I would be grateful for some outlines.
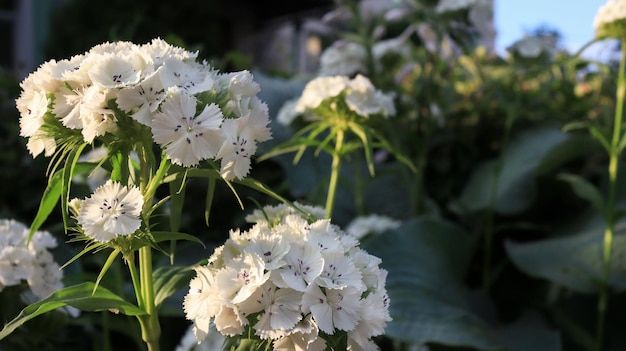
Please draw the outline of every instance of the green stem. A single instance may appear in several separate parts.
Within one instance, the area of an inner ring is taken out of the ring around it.
[[[503,135],[501,141],[501,148],[498,160],[494,170],[494,181],[492,185],[490,201],[488,208],[486,210],[486,223],[485,234],[483,240],[483,251],[484,249],[483,260],[482,288],[486,293],[490,288],[492,279],[491,274],[491,264],[493,247],[494,227],[494,209],[496,204],[501,172],[504,161],[504,157],[503,150],[508,141],[515,119],[517,107],[520,103],[517,103],[510,107],[508,111]]]
[[[605,214],[607,225],[604,232],[603,245],[603,276],[598,305],[598,315],[596,337],[596,342],[594,350],[599,351],[603,350],[604,338],[604,328],[609,297],[609,284],[611,265],[611,259],[614,231],[616,219],[615,214],[616,191],[618,171],[618,163],[621,150],[619,148],[621,140],[623,106],[626,93],[626,78],[625,74],[626,60],[626,50],[623,49],[626,42],[626,38],[621,38],[622,48],[618,76],[618,82],[616,94],[616,104],[612,138],[611,143],[609,165],[608,169],[609,177],[609,189],[608,200]]]
[[[142,339],[148,347],[148,351],[158,351],[159,347],[160,327],[157,308],[155,304],[155,299],[152,269],[152,250],[150,246],[145,246],[139,249],[140,287],[143,304],[139,306],[146,311],[148,315],[138,316],[142,333]]]
[[[338,130],[336,136],[335,151],[332,155],[331,173],[328,190],[326,203],[326,207],[325,207],[327,218],[331,218],[332,214],[333,208],[338,182],[340,167],[341,159],[341,150],[343,146],[344,136],[344,130]]]

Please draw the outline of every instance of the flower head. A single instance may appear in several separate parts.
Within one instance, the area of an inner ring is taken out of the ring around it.
[[[22,296],[26,303],[31,303],[44,298],[62,287],[63,272],[55,261],[49,249],[57,248],[57,242],[54,236],[46,231],[36,231],[28,241],[30,229],[20,222],[8,219],[0,219],[0,292],[7,287],[19,285],[23,282],[27,283],[28,289]]]
[[[29,139],[26,147],[34,157],[42,153],[51,157],[58,149],[73,148],[80,143],[93,144],[97,141],[108,149],[151,148],[144,136],[148,133],[171,162],[183,167],[197,167],[204,160],[222,161],[221,174],[228,180],[245,177],[250,171],[251,159],[257,148],[257,143],[271,139],[268,106],[259,99],[260,86],[249,71],[222,73],[212,67],[205,61],[196,62],[198,54],[169,44],[158,38],[142,45],[124,41],[101,43],[84,53],[65,60],[46,62],[20,83],[22,91],[15,103],[20,113],[20,135]]]
[[[605,4],[600,7],[594,19],[593,25],[596,37],[600,38],[609,37],[620,39],[626,37],[626,1],[622,0],[608,0]]]
[[[233,230],[225,244],[217,249],[210,259],[208,265],[196,269],[197,275],[190,283],[190,290],[184,301],[185,316],[193,321],[198,341],[202,341],[209,331],[209,326],[214,324],[219,332],[231,338],[245,338],[244,330],[254,333],[263,342],[277,350],[324,350],[329,338],[345,338],[355,345],[371,343],[371,337],[382,333],[388,319],[385,285],[386,271],[379,268],[381,260],[358,248],[357,241],[326,219],[317,219],[283,205],[265,207],[246,217],[254,225],[246,231]],[[362,320],[371,317],[371,322]]]
[[[93,194],[82,202],[77,220],[86,235],[96,241],[105,242],[111,241],[118,235],[126,235],[134,233],[140,227],[141,223],[140,215],[144,200],[142,195],[138,188],[122,186],[119,182],[113,182],[110,180],[95,190]]]
[[[396,113],[392,95],[376,89],[368,78],[358,73],[353,79],[346,76],[320,76],[307,83],[299,99],[295,102],[289,102],[289,110],[282,111],[281,121],[291,122],[296,114],[304,114],[306,119],[322,119],[327,115],[344,118],[367,118],[371,115],[379,115],[385,117],[392,116]],[[330,106],[331,112],[319,110],[325,106]]]

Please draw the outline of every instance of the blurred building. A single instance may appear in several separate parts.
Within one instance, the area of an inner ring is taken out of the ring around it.
[[[330,37],[329,28],[321,20],[322,16],[335,6],[333,0],[273,0],[270,7],[266,2],[254,0],[221,0],[206,3],[211,7],[211,18],[206,20],[219,22],[220,38],[229,43],[229,49],[251,57],[255,66],[262,69],[295,74],[315,72],[320,54],[327,43],[323,39]],[[47,59],[43,51],[47,40],[51,36],[50,29],[51,14],[65,4],[72,2],[68,0],[0,0],[0,43],[3,49],[0,53],[0,68],[8,70],[20,81]],[[495,40],[495,33],[493,17],[493,0],[479,0],[483,10],[473,12],[474,20],[484,39],[484,45],[493,51]],[[393,0],[362,0],[362,5],[369,9],[384,8]],[[106,24],[107,19],[103,18],[101,24],[92,24],[94,30]],[[158,3],[161,7],[167,3]],[[65,38],[66,42],[73,38]]]

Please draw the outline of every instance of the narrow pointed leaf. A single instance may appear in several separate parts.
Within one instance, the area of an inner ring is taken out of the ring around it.
[[[358,136],[362,143],[364,149],[366,162],[367,164],[368,170],[371,176],[374,176],[374,165],[372,157],[372,146],[369,139],[368,135],[362,127],[355,123],[350,123],[349,126],[351,131]]]
[[[0,340],[6,337],[19,327],[28,321],[38,316],[64,306],[71,306],[84,311],[104,311],[108,310],[125,314],[131,316],[145,315],[147,313],[135,305],[125,300],[104,287],[96,287],[92,282],[87,282],[75,286],[67,287],[57,291],[46,298],[40,301],[30,305],[23,309],[18,316],[4,325],[4,327],[0,332]]]
[[[111,253],[107,259],[102,267],[94,285],[94,294],[101,281],[104,276],[113,263],[120,252],[120,249],[116,249],[111,252]]]
[[[183,172],[178,172],[176,176],[173,181],[169,182],[170,198],[170,203],[169,207],[170,211],[169,218],[171,231],[178,231],[180,226],[180,220],[184,203],[185,195],[185,189],[186,189],[183,185],[185,178]]]
[[[151,232],[155,242],[157,243],[170,240],[171,241],[183,240],[195,242],[200,244],[204,247],[204,243],[198,238],[192,235],[187,234],[179,232],[153,231],[155,232]]]
[[[188,285],[189,281],[193,278],[194,274],[193,267],[182,267],[164,266],[166,267],[161,267],[155,270],[153,274],[154,278],[155,304],[158,306],[179,290]]]
[[[208,179],[208,185],[205,203],[205,211],[204,213],[205,221],[208,228],[209,224],[210,213],[214,197],[214,195],[216,187],[216,178],[212,177]]]
[[[71,181],[75,173],[75,168],[82,151],[87,145],[85,142],[71,151],[66,161],[66,163],[63,169],[63,176],[61,192],[61,205],[64,227],[67,231],[69,216],[68,211],[68,207],[70,188]]]
[[[30,227],[29,240],[31,239],[33,234],[41,227],[58,203],[60,196],[61,196],[63,171],[58,171],[52,175],[49,180],[46,188],[43,193],[37,213]],[[88,170],[93,166],[87,163],[80,164],[77,164],[74,170],[75,174],[79,174]]]
[[[562,180],[568,183],[572,188],[575,193],[580,197],[590,202],[593,207],[606,218],[608,216],[605,212],[605,201],[603,196],[600,192],[597,187],[592,184],[587,180],[579,175],[573,174],[559,174],[558,179]]]

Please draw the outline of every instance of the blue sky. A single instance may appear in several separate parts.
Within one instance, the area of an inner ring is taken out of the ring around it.
[[[496,37],[496,48],[498,52],[504,52],[505,48],[522,37],[526,33],[544,24],[556,29],[561,33],[565,46],[573,53],[594,37],[593,22],[596,12],[608,0],[494,0],[495,23],[498,33]],[[600,43],[585,51],[587,56],[593,56],[600,55],[607,50],[607,43]]]

